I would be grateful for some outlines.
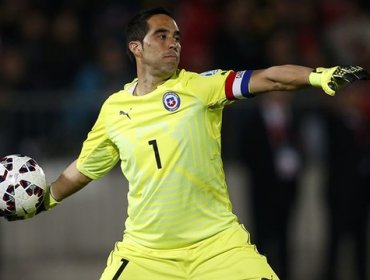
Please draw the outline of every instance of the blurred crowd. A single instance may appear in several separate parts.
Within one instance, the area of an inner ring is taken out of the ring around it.
[[[370,2],[366,0],[186,0],[179,1],[77,0],[54,1],[38,0],[2,0],[0,6],[0,154],[20,152],[42,156],[65,156],[78,151],[81,142],[96,118],[100,106],[107,96],[121,88],[135,77],[135,69],[126,56],[124,30],[126,22],[139,9],[159,5],[167,7],[175,15],[182,34],[181,68],[199,72],[217,68],[238,70],[259,68],[288,63],[310,66],[357,65],[370,69]],[[366,242],[365,228],[368,210],[370,177],[370,84],[361,82],[331,98],[309,88],[289,99],[264,97],[226,112],[224,127],[230,139],[248,139],[251,135],[243,135],[232,123],[252,127],[248,121],[261,114],[260,121],[265,122],[268,139],[262,148],[272,150],[268,162],[278,161],[270,166],[274,175],[266,176],[290,184],[286,195],[276,192],[287,206],[280,212],[285,216],[277,218],[271,213],[259,213],[261,220],[268,225],[275,222],[281,233],[256,226],[256,231],[261,239],[271,241],[269,231],[279,238],[278,242],[285,245],[286,226],[284,222],[289,215],[289,206],[295,197],[297,180],[306,159],[316,152],[327,164],[327,178],[331,209],[337,214],[331,219],[333,232],[328,268],[333,267],[343,229],[343,236],[356,235],[359,272],[359,279],[363,279]],[[305,137],[297,137],[305,121],[320,119],[316,124],[321,130],[320,138],[327,144],[315,146],[318,141],[306,133]],[[225,149],[225,156],[245,160],[261,160],[253,158],[253,151],[243,150],[241,145],[223,145],[239,151]],[[287,266],[285,258],[271,258],[280,267]],[[275,183],[259,181],[256,174],[253,183],[268,186]],[[241,110],[253,107],[249,114],[241,115]],[[284,280],[288,278],[286,269],[280,268]],[[260,194],[255,193],[255,202],[259,201]],[[348,203],[352,198],[359,203]],[[278,256],[287,254],[278,250]],[[336,273],[328,269],[328,275]]]
[[[57,1],[3,0],[0,5],[0,106],[5,113],[16,113],[17,124],[10,127],[12,138],[7,145],[16,149],[25,139],[39,137],[41,141],[54,135],[58,138],[68,132],[71,144],[88,130],[100,105],[108,95],[118,90],[135,76],[135,69],[127,59],[124,34],[125,24],[132,14],[141,8],[160,5],[167,7],[175,15],[182,32],[182,49],[181,67],[200,72],[215,68],[232,69],[252,69],[269,66],[274,64],[295,63],[314,67],[318,65],[325,66],[336,64],[358,64],[370,69],[370,22],[368,1],[332,0],[317,1],[267,0],[263,1],[249,0],[224,1],[220,0],[156,1],[97,1],[75,0]],[[38,122],[41,129],[32,128],[32,124]],[[37,110],[39,114],[28,114]]]

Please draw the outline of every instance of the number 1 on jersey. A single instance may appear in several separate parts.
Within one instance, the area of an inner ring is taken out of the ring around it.
[[[147,144],[152,145],[155,156],[156,161],[157,165],[157,168],[160,169],[162,168],[161,160],[160,158],[159,151],[158,147],[157,142],[156,140],[151,140],[147,142],[149,143]]]

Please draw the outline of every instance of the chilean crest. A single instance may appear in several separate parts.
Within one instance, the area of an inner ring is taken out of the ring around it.
[[[180,97],[174,92],[166,92],[163,96],[163,104],[166,110],[173,112],[177,110],[180,106],[181,100],[180,102]]]

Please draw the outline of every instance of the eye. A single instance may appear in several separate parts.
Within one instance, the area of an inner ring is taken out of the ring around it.
[[[166,40],[167,37],[166,34],[159,34],[159,38],[162,40]]]

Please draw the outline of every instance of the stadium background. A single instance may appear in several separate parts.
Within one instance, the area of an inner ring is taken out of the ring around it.
[[[0,155],[21,153],[34,157],[45,170],[50,182],[78,155],[81,144],[92,123],[103,100],[134,77],[134,68],[125,55],[123,28],[129,17],[141,8],[162,4],[173,11],[183,34],[181,66],[199,72],[217,68],[230,69],[251,69],[286,63],[293,63],[311,66],[321,66],[357,64],[370,70],[370,2],[349,0],[296,1],[286,0],[258,0],[118,1],[79,0],[61,1],[2,0],[0,4]],[[41,215],[32,220],[12,223],[0,221],[0,279],[97,279],[105,264],[106,258],[115,241],[120,239],[125,218],[127,185],[117,168],[105,178],[92,184],[49,213]],[[328,206],[325,199],[327,162],[325,158],[327,141],[323,119],[329,110],[341,111],[341,116],[353,121],[353,108],[365,124],[359,141],[369,153],[370,107],[370,84],[360,83],[341,93],[334,99],[312,89],[304,90],[294,95],[293,106],[302,113],[301,131],[304,139],[305,163],[290,229],[291,239],[290,269],[294,279],[320,279],[327,268],[324,258],[328,242]],[[238,151],[243,144],[239,136],[246,111],[258,105],[259,99],[237,103],[225,109],[223,151],[229,187],[235,211],[253,234],[253,214],[250,208],[248,170]],[[344,279],[355,279],[353,240],[347,239],[340,252],[341,258],[337,269]],[[358,201],[348,201],[348,210]],[[370,156],[362,153],[364,161],[369,162]],[[369,242],[363,247],[369,249]]]

